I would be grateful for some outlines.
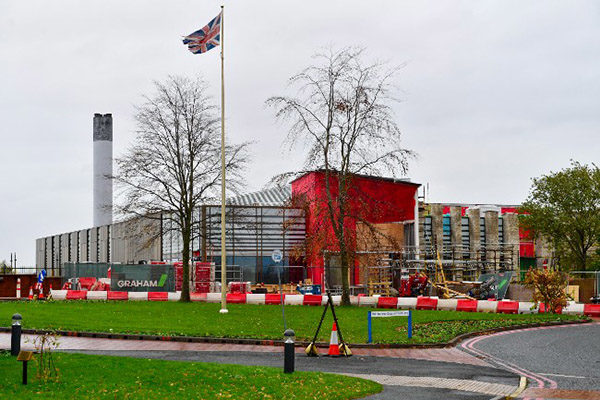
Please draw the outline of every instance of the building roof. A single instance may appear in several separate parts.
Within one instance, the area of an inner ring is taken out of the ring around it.
[[[403,184],[411,185],[419,187],[421,186],[421,184],[410,181],[410,178],[396,178],[377,176],[373,175],[357,174],[353,174],[354,176],[367,179],[385,181]],[[318,170],[308,171],[296,177],[292,182],[293,182],[303,177],[312,173],[324,173],[326,169],[316,169]],[[335,173],[334,171],[330,171],[331,173]]]
[[[271,188],[251,193],[240,195],[232,198],[227,202],[232,205],[253,206],[285,206],[289,201],[291,197],[291,187],[287,186],[281,186],[277,187]]]

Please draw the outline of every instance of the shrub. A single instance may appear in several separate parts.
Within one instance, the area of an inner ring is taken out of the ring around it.
[[[525,286],[533,289],[533,300],[537,307],[540,302],[546,305],[545,311],[555,313],[557,308],[566,306],[567,302],[567,295],[566,290],[568,283],[568,275],[562,271],[550,269],[536,269],[530,268],[526,274],[524,282]]]

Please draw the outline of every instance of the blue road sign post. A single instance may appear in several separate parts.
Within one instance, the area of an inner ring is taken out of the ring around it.
[[[403,310],[401,311],[368,311],[368,343],[372,343],[372,318],[380,317],[408,317],[408,329],[407,327],[408,338],[411,339],[412,337],[412,310]]]

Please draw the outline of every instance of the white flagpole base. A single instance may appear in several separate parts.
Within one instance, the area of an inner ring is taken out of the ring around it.
[[[224,314],[228,313],[228,309],[220,309],[219,313]]]

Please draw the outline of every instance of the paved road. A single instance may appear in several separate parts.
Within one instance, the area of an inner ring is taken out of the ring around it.
[[[497,334],[469,339],[461,344],[461,348],[489,363],[528,377],[530,389],[524,392],[523,397],[583,399],[600,399],[600,323],[596,322],[589,324],[536,328],[504,332]]]
[[[487,366],[442,362],[438,361],[358,355],[348,358],[331,358],[327,357],[311,358],[301,355],[296,356],[296,370],[340,373],[362,377],[380,382],[386,387],[383,393],[368,398],[374,400],[405,398],[409,399],[446,399],[450,400],[469,399],[490,399],[499,395],[512,393],[518,384],[518,376],[507,371]],[[85,353],[171,360],[212,362],[234,364],[282,367],[282,357],[281,350],[276,353],[269,352],[197,351],[121,351],[73,350]]]

